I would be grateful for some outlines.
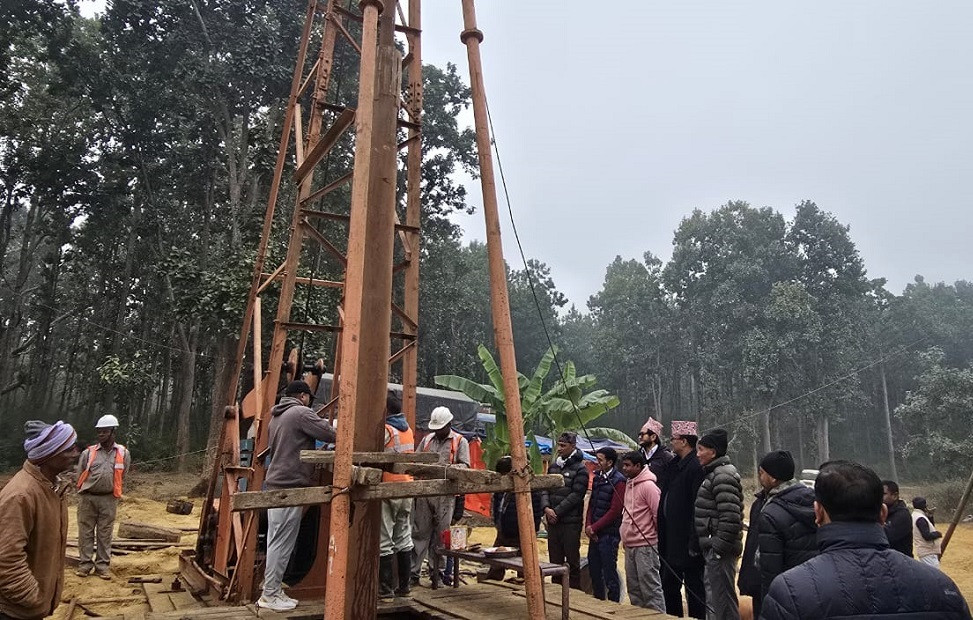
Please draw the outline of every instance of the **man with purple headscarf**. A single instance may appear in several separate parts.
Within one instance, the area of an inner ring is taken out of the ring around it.
[[[78,458],[77,435],[71,425],[60,421],[52,425],[39,421],[29,421],[25,425],[27,461],[0,492],[0,522],[5,527],[0,542],[0,619],[30,620],[51,615],[59,603],[63,584],[64,564],[68,521],[67,508],[63,498],[64,490],[71,485],[71,481],[59,482],[58,475],[71,469]]]

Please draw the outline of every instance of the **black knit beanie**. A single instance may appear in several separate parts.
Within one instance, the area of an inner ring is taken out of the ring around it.
[[[728,446],[728,436],[726,431],[722,429],[716,429],[705,434],[698,440],[698,444],[715,450],[718,457],[726,454]]]
[[[795,471],[795,464],[791,452],[779,450],[773,451],[764,456],[759,465],[765,472],[778,481],[788,481],[793,479]]]

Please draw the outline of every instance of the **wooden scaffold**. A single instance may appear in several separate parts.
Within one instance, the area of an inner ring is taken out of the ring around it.
[[[291,589],[302,597],[325,597],[325,618],[364,618],[376,616],[380,499],[505,491],[515,492],[524,566],[539,566],[529,491],[563,485],[561,476],[531,476],[524,442],[512,441],[513,474],[453,469],[428,461],[429,454],[384,454],[384,407],[391,366],[397,364],[403,385],[403,411],[415,429],[418,316],[422,74],[420,0],[360,0],[357,13],[336,0],[309,0],[235,361],[235,372],[227,393],[220,455],[211,472],[209,492],[201,513],[198,548],[180,559],[185,580],[237,604],[255,600],[259,582],[258,515],[261,508],[321,505],[316,552],[310,572]],[[265,475],[261,456],[268,444],[267,413],[274,403],[282,380],[301,376],[301,355],[292,348],[285,364],[289,335],[302,332],[334,333],[334,381],[324,412],[339,421],[335,452],[306,451],[301,460],[321,465],[318,487],[259,492]],[[493,323],[503,377],[510,437],[524,437],[479,46],[484,37],[477,27],[473,0],[462,0],[464,26],[460,38],[467,48],[489,261]],[[284,173],[291,164],[297,197],[291,217],[286,259],[271,271],[264,269]],[[343,298],[331,324],[291,320],[297,286],[338,288]],[[360,58],[356,107],[329,100],[336,48],[339,43],[350,46]],[[318,279],[303,266],[305,241],[319,245],[344,271],[340,282]],[[354,126],[354,171],[334,178],[328,175],[327,156]],[[545,598],[539,570],[525,572],[527,617],[545,618]],[[276,315],[266,366],[262,358],[261,298],[275,295]],[[348,212],[329,212],[319,207],[323,198],[351,184]],[[253,419],[254,459],[241,464],[240,429],[247,416]],[[241,406],[237,400],[249,342],[253,367],[254,389]],[[345,222],[348,235],[340,240],[328,237],[315,222]],[[382,470],[415,475],[414,482],[381,482]],[[406,179],[404,202],[397,193],[397,179],[403,164]],[[321,40],[316,61],[309,63],[309,44]],[[402,300],[394,299],[395,278],[401,276]],[[405,37],[405,57],[396,46],[396,34]]]

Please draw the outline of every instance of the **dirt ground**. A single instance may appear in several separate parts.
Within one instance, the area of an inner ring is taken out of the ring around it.
[[[75,575],[73,567],[66,567],[62,603],[51,618],[61,620],[65,618],[69,601],[73,598],[83,601],[131,596],[143,597],[141,585],[127,583],[130,577],[145,575],[160,575],[171,580],[178,570],[178,556],[182,548],[195,546],[196,532],[185,532],[179,545],[160,550],[135,552],[122,556],[113,556],[111,564],[112,580],[106,581],[93,576],[82,578]],[[168,473],[134,474],[127,482],[128,486],[119,506],[116,521],[135,521],[174,528],[198,527],[200,499],[192,499],[195,508],[189,516],[166,513],[166,502],[171,499],[187,499],[185,494],[198,480],[197,476]],[[84,605],[91,612],[100,615],[119,615],[127,611],[148,611],[148,605],[136,601]],[[69,497],[69,520],[68,539],[77,539],[77,514],[75,497]],[[0,487],[9,479],[8,475],[0,478]],[[81,615],[76,610],[75,619]]]
[[[70,566],[66,571],[62,604],[53,616],[57,620],[63,620],[69,601],[73,598],[83,601],[115,597],[138,596],[142,593],[141,586],[127,582],[130,577],[145,575],[158,575],[171,579],[178,569],[178,558],[181,548],[193,547],[197,535],[193,532],[186,532],[178,546],[156,551],[134,552],[125,556],[113,556],[111,568],[114,577],[108,582],[94,577],[79,578]],[[118,509],[118,521],[130,520],[175,528],[187,528],[198,526],[200,499],[191,499],[194,503],[193,513],[185,516],[170,514],[165,511],[166,502],[171,499],[187,499],[185,494],[198,480],[196,476],[167,473],[133,474]],[[968,601],[973,601],[973,524],[961,524],[957,529],[943,559],[942,568],[957,584]],[[129,603],[106,603],[87,606],[90,611],[102,615],[117,615],[126,611],[147,610],[147,605],[133,601]],[[487,526],[479,526],[472,529],[469,542],[491,546],[495,535],[494,528]],[[75,502],[71,496],[69,514],[69,539],[77,539],[77,530]],[[538,539],[540,557],[546,560],[548,552],[546,539]],[[624,582],[624,559],[620,550],[618,566]],[[582,557],[587,554],[587,540],[582,537]],[[9,474],[0,476],[0,488],[10,478]]]

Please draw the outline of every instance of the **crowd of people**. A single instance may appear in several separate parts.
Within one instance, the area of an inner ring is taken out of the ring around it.
[[[753,617],[769,620],[788,619],[901,617],[906,618],[970,618],[969,606],[954,583],[939,570],[941,535],[923,497],[914,498],[911,513],[901,498],[896,481],[880,480],[873,471],[858,463],[837,460],[823,463],[812,488],[795,478],[795,462],[789,451],[771,451],[760,460],[758,471],[759,490],[750,506],[744,546],[745,496],[741,476],[728,455],[730,438],[723,428],[699,435],[694,421],[672,421],[669,448],[662,441],[663,425],[651,417],[639,431],[639,449],[621,454],[609,447],[596,450],[597,463],[584,520],[584,533],[588,538],[588,569],[594,597],[620,602],[622,593],[617,564],[619,544],[624,549],[625,585],[631,604],[683,617],[684,599],[689,617],[711,620],[740,619],[739,593],[752,598]],[[561,524],[583,504],[588,475],[572,463],[580,462],[576,433],[564,432],[557,440],[557,457],[548,472],[565,475],[565,486],[550,495],[572,500],[546,503],[544,516],[554,544],[550,544],[550,562],[568,562],[574,587],[578,583],[580,536]]]
[[[563,487],[531,493],[535,535],[545,523],[550,562],[568,565],[571,588],[582,587],[581,536],[587,537],[587,571],[595,598],[619,602],[624,596],[618,568],[619,546],[624,554],[624,590],[632,604],[681,617],[685,609],[690,617],[711,620],[740,619],[738,593],[752,598],[754,619],[897,618],[970,619],[970,608],[954,583],[939,570],[941,535],[924,497],[914,497],[910,512],[895,481],[883,480],[862,464],[838,460],[822,464],[812,488],[795,478],[795,463],[789,451],[772,451],[759,460],[759,489],[749,508],[749,524],[744,545],[745,496],[740,473],[728,457],[730,438],[722,428],[699,435],[695,421],[672,421],[666,446],[662,424],[650,417],[639,433],[639,449],[621,453],[607,446],[596,450],[597,465],[592,479],[575,432],[561,433],[547,473],[564,477]],[[71,424],[31,421],[25,425],[27,462],[0,492],[0,520],[6,527],[0,542],[0,620],[41,618],[52,614],[61,597],[67,529],[66,489],[73,485],[78,493],[79,575],[110,579],[110,550],[116,509],[131,462],[129,451],[114,440],[119,421],[109,414],[96,423],[97,443],[81,450]],[[433,588],[450,578],[443,561],[444,532],[463,515],[460,502],[450,496],[384,500],[381,511],[379,597],[408,596],[426,561]],[[336,438],[335,427],[309,406],[314,394],[304,381],[292,381],[270,413],[266,490],[312,486],[314,468],[300,461],[300,452]],[[385,452],[432,452],[445,467],[471,467],[469,440],[452,428],[453,416],[446,406],[432,410],[427,434],[417,443],[395,394],[386,398]],[[291,610],[299,603],[284,592],[283,578],[295,546],[302,515],[300,506],[268,509],[266,563],[259,607],[277,611]],[[520,547],[520,535],[514,493],[498,491],[491,502],[498,546]],[[495,465],[499,474],[510,473],[513,465],[509,455]],[[385,472],[384,482],[409,481],[409,475]],[[486,577],[501,580],[504,570],[493,567]]]

